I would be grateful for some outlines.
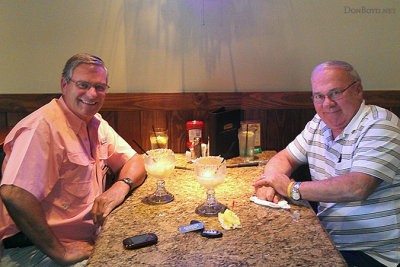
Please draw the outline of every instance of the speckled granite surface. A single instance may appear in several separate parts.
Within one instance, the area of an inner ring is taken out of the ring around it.
[[[230,208],[235,200],[234,211],[240,218],[243,228],[228,231],[221,228],[216,217],[201,217],[195,213],[195,208],[206,200],[205,190],[197,182],[193,171],[187,170],[175,169],[173,174],[166,179],[166,187],[168,191],[174,194],[175,198],[173,202],[163,205],[148,205],[141,202],[144,197],[155,190],[155,179],[151,177],[139,188],[120,206],[109,215],[97,240],[94,251],[88,262],[88,266],[347,266],[323,229],[312,210],[307,207],[291,205],[291,210],[275,209],[258,205],[248,200],[254,191],[251,185],[251,181],[262,173],[262,167],[248,167],[244,168],[227,168],[227,175],[224,183],[216,189],[216,199]],[[123,238],[153,231],[158,237],[158,244],[135,250],[124,250],[122,243]],[[223,237],[218,239],[208,239],[203,237],[197,232],[180,234],[177,228],[189,224],[193,219],[205,222],[205,228],[218,230],[223,232]],[[178,166],[194,167],[185,160],[184,156],[180,154],[176,156]],[[259,159],[267,159],[275,153],[266,151],[258,155]],[[230,159],[227,164],[238,163],[238,159]],[[297,222],[293,212],[298,211],[300,216]]]

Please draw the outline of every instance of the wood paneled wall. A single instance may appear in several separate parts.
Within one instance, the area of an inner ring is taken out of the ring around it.
[[[138,149],[132,141],[134,138],[146,150],[150,148],[149,133],[153,127],[166,127],[169,131],[169,146],[176,152],[184,152],[186,148],[186,121],[193,120],[203,120],[205,124],[204,135],[208,133],[207,117],[209,112],[221,107],[229,109],[242,109],[242,120],[260,120],[262,126],[261,133],[263,150],[281,150],[300,132],[315,113],[309,92],[256,92],[253,93],[111,93],[107,95],[105,103],[100,113],[113,126],[116,131],[136,149]],[[53,98],[60,96],[57,94],[2,94],[0,98],[0,129],[13,126],[23,117],[47,103]],[[365,91],[364,95],[367,103],[374,104],[390,109],[399,116],[400,112],[400,91]]]

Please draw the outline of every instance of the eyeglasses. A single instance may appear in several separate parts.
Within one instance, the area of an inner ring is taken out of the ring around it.
[[[103,83],[95,84],[85,81],[75,81],[71,79],[69,80],[74,83],[75,83],[76,86],[81,89],[88,90],[93,87],[94,87],[96,91],[102,93],[106,92],[108,88],[111,88],[106,84],[101,84]]]
[[[343,93],[348,89],[352,87],[357,81],[357,80],[351,83],[345,88],[340,90],[338,89],[333,89],[329,91],[327,95],[321,94],[313,94],[311,97],[314,103],[318,104],[322,104],[325,100],[325,99],[327,96],[330,100],[335,101],[339,100],[343,97]]]

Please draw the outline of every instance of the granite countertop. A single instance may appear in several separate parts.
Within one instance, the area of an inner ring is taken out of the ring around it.
[[[299,206],[291,204],[291,210],[276,209],[258,205],[248,200],[254,192],[251,182],[262,173],[263,167],[258,166],[241,168],[228,168],[224,183],[216,188],[216,200],[231,208],[235,202],[233,210],[239,217],[243,226],[241,229],[223,230],[216,217],[201,217],[195,213],[195,208],[206,200],[205,189],[199,186],[192,170],[176,169],[165,181],[167,190],[175,195],[175,200],[165,205],[145,205],[141,200],[155,190],[156,179],[151,177],[107,217],[92,254],[88,262],[88,266],[240,266],[347,266],[312,210],[307,206]],[[128,237],[153,231],[158,237],[158,244],[135,250],[125,250],[121,241]],[[215,239],[204,238],[197,232],[179,233],[179,227],[190,224],[191,219],[205,222],[205,229],[220,230],[224,237]],[[184,155],[176,154],[177,166],[193,168],[192,164],[187,162]],[[261,159],[269,159],[275,152],[265,151],[257,156]],[[227,165],[239,163],[239,158],[227,160]]]

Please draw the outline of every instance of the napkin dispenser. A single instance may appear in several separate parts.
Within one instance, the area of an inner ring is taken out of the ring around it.
[[[227,110],[223,107],[209,113],[208,123],[209,143],[209,155],[216,156],[220,155],[224,158],[227,159],[239,156],[238,130],[240,127],[241,113],[240,109],[231,110]]]

